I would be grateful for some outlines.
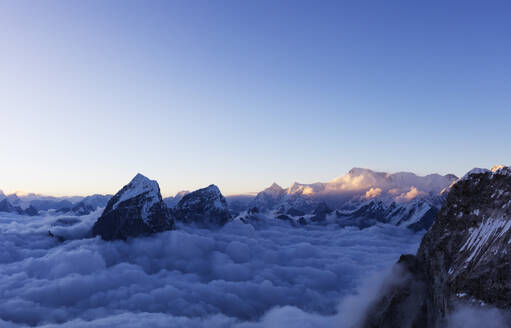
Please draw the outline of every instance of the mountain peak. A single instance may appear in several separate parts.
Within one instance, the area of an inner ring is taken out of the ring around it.
[[[154,202],[161,200],[159,185],[156,180],[151,180],[143,175],[137,172],[137,175],[131,180],[129,184],[124,187],[117,195],[119,196],[116,202],[113,204],[112,209],[116,209],[121,203],[125,201],[138,196],[142,194],[146,194],[146,197],[154,199]]]
[[[279,185],[276,183],[274,181],[268,189],[272,189],[283,190],[283,188]]]
[[[273,182],[271,186],[267,188],[262,191],[263,193],[272,194],[281,194],[285,192],[285,189],[281,187],[281,186],[274,182]]]
[[[169,215],[160,193],[159,185],[155,180],[151,180],[143,175],[138,173],[134,178],[111,198],[100,218],[96,222],[93,227],[93,235],[100,235],[104,240],[119,239],[124,239],[141,235],[148,235],[152,233],[171,229],[173,225],[173,220]]]
[[[224,224],[232,218],[228,210],[227,202],[216,185],[212,184],[207,187],[197,190],[187,194],[179,201],[175,209],[175,214],[177,219],[186,223],[194,222],[201,224]]]
[[[151,180],[142,174],[141,173],[137,173],[134,178],[130,181],[130,184],[137,184],[144,183],[152,181],[153,180]]]
[[[211,184],[207,187],[203,189],[208,192],[213,193],[216,195],[221,195],[220,189],[215,184]]]

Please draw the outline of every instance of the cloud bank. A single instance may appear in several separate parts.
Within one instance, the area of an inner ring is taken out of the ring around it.
[[[216,231],[188,227],[126,242],[105,242],[98,238],[88,238],[90,228],[100,213],[78,218],[48,216],[31,218],[0,214],[0,311],[0,325],[8,327],[38,326],[45,327],[110,327],[114,326],[135,327],[143,326],[162,327],[174,326],[187,327],[305,327],[342,326],[371,293],[359,290],[360,283],[390,265],[404,252],[414,252],[421,236],[403,228],[379,225],[363,230],[353,228],[315,227],[296,228],[275,219],[257,228],[235,221]],[[49,229],[54,235],[72,239],[62,242],[48,235]]]

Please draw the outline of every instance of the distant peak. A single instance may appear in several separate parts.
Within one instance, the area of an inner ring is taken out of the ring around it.
[[[273,190],[284,190],[281,186],[274,182],[273,182],[271,186],[268,188],[266,189]]]

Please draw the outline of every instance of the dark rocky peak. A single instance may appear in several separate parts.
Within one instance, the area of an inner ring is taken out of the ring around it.
[[[125,186],[109,200],[103,213],[94,225],[93,230],[93,236],[100,235],[104,240],[121,239],[125,239],[129,237],[146,236],[156,232],[170,230],[173,226],[173,220],[161,196],[159,187],[157,182],[149,179],[141,174],[137,174],[128,185]]]
[[[328,207],[328,206],[325,202],[321,202],[319,203],[318,203],[313,213],[314,215],[315,216],[311,217],[311,221],[316,222],[322,222],[326,221],[326,216],[334,211]]]
[[[450,188],[446,201],[430,230],[424,236],[416,256],[411,255],[407,257],[404,276],[411,277],[398,287],[388,290],[366,316],[372,320],[366,322],[366,327],[376,327],[371,322],[377,322],[379,327],[389,326],[395,318],[407,318],[409,322],[419,323],[416,327],[445,327],[448,323],[449,314],[459,305],[468,305],[485,307],[489,306],[507,310],[511,309],[511,222],[511,171],[509,167],[499,166],[490,170],[478,169],[472,170]],[[413,290],[415,297],[413,303],[405,297]],[[421,291],[413,288],[421,285],[425,288]]]
[[[175,207],[174,212],[176,219],[188,223],[194,222],[194,223],[210,225],[208,224],[222,225],[232,218],[228,208],[227,202],[217,186],[213,184],[205,188],[197,190],[184,196]]]
[[[29,207],[24,210],[24,212],[25,214],[30,216],[34,216],[38,215],[38,211],[34,206],[30,205]]]
[[[317,215],[322,214],[329,214],[333,211],[329,207],[325,202],[322,202],[318,203],[313,213],[313,214]]]
[[[5,198],[6,199],[1,200],[0,203],[0,212],[14,213],[18,213],[17,212],[14,206]]]
[[[0,212],[4,212],[17,214],[24,215],[34,216],[38,214],[38,212],[33,206],[29,206],[26,210],[24,210],[19,206],[13,206],[9,200],[7,199],[9,198],[5,198],[0,201]]]

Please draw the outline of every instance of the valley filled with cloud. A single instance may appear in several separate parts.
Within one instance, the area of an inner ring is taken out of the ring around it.
[[[97,237],[91,238],[90,229],[101,212],[97,211],[89,215],[78,217],[49,215],[33,217],[2,213],[0,217],[0,313],[0,324],[7,327],[41,326],[46,327],[109,327],[113,326],[136,327],[140,326],[163,327],[175,326],[190,327],[270,327],[290,326],[299,327],[344,326],[356,319],[369,299],[375,296],[378,283],[401,253],[414,253],[423,234],[402,227],[380,224],[361,230],[354,227],[340,228],[336,226],[308,226],[298,227],[273,219],[251,224],[235,219],[219,229],[204,229],[187,225],[178,226],[176,230],[159,233],[150,237],[108,242]]]

